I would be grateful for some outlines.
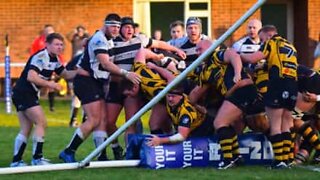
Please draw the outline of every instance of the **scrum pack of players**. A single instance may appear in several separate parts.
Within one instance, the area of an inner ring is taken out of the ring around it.
[[[265,133],[271,142],[274,153],[274,161],[270,167],[275,168],[287,168],[294,164],[306,161],[312,149],[316,150],[314,158],[315,163],[320,161],[320,143],[317,132],[319,128],[318,118],[305,113],[312,109],[320,98],[320,90],[317,86],[320,76],[318,72],[297,63],[297,52],[293,45],[285,39],[278,35],[276,27],[270,25],[262,26],[259,20],[254,19],[249,21],[246,36],[235,43],[232,48],[222,48],[216,50],[182,82],[171,90],[164,99],[152,108],[149,124],[152,136],[148,139],[148,145],[155,146],[162,144],[180,142],[191,136],[205,136],[217,134],[224,159],[219,163],[219,169],[226,169],[234,166],[242,160],[239,150],[238,134],[243,132],[246,126],[253,131]],[[116,121],[123,107],[127,120],[135,114],[143,105],[147,101],[155,96],[182,71],[210,47],[213,41],[202,33],[201,20],[196,17],[189,17],[186,23],[186,36],[174,38],[167,42],[151,39],[142,34],[135,34],[133,20],[129,17],[120,18],[118,14],[108,14],[101,29],[87,40],[84,52],[75,75],[75,71],[66,71],[59,65],[49,66],[57,62],[56,56],[61,53],[50,47],[55,45],[50,38],[44,52],[50,50],[48,55],[36,54],[37,58],[30,58],[30,62],[14,90],[14,95],[28,91],[33,91],[37,92],[39,87],[44,86],[59,88],[56,84],[49,83],[45,78],[54,71],[68,78],[74,78],[74,91],[81,101],[85,112],[87,116],[87,120],[77,128],[68,145],[58,156],[65,162],[75,162],[75,152],[85,139],[92,133],[96,147],[102,144],[107,137],[116,131]],[[31,97],[25,105],[17,97],[13,96],[13,101],[19,113],[21,129],[15,140],[14,157],[10,166],[14,167],[27,165],[22,159],[23,154],[33,121],[37,130],[34,136],[34,149],[32,165],[50,164],[43,156],[42,151],[44,131],[45,116],[38,120],[31,120],[42,111],[36,96]],[[115,159],[123,159],[123,150],[116,139],[111,145]],[[304,138],[300,150],[294,158],[294,144],[297,135]],[[135,125],[128,129],[126,133],[138,133],[142,130]],[[180,24],[175,22],[170,27],[176,37]],[[108,160],[105,149],[98,155],[98,160]],[[22,83],[30,84],[28,89],[23,89]],[[172,135],[166,137],[156,136],[163,133]],[[59,38],[52,38],[59,41],[64,42]]]

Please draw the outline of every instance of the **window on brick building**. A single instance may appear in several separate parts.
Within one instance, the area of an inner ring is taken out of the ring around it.
[[[202,21],[202,28],[204,34],[211,35],[211,11],[210,7],[211,0],[169,0],[134,0],[134,20],[140,24],[140,27],[144,33],[151,37],[153,31],[159,28],[162,32],[162,36],[164,40],[170,39],[169,28],[170,23],[176,20],[180,20],[184,22],[188,19],[188,17],[194,16],[199,17]]]
[[[158,29],[162,30],[162,37],[165,41],[170,39],[169,24],[177,20],[182,20],[183,22],[184,16],[184,3],[182,2],[151,2],[150,5],[150,10],[151,28],[151,32],[153,32]]]
[[[270,0],[270,1],[262,6],[261,11],[261,18],[262,22],[264,25],[268,24],[272,24],[276,26],[280,35],[286,38],[290,41],[293,42],[293,16],[294,18],[293,11],[292,2],[287,0]]]

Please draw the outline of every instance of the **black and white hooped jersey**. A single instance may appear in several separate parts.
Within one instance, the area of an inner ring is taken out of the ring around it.
[[[261,94],[265,94],[267,90],[268,74],[268,70],[267,72],[266,68],[261,68],[257,69],[255,68],[257,64],[265,64],[266,67],[265,61],[267,60],[262,59],[264,60],[261,60],[257,63],[252,64],[244,62],[243,61],[243,66],[247,72],[248,72],[253,76],[253,80],[258,89],[258,90]],[[253,53],[259,50],[261,46],[261,42],[257,43],[253,41],[252,40],[249,36],[244,36],[246,37],[242,38],[233,44],[232,48],[236,50],[238,54],[243,53],[245,53],[250,54],[248,53]]]
[[[252,39],[248,36],[247,36],[243,38],[234,43],[232,47],[234,49],[240,54],[241,53],[252,53],[258,51],[260,49],[261,43],[257,43],[251,40]]]
[[[51,77],[53,73],[54,72],[59,75],[65,69],[58,58],[58,56],[50,56],[47,50],[48,49],[42,49],[30,57],[16,84],[14,88],[14,90],[18,90],[20,92],[22,91],[28,93],[28,92],[33,93],[38,93],[40,88],[40,86],[38,86],[31,82],[27,80],[27,78],[29,70],[34,70],[38,73],[39,77],[45,80],[50,80]]]
[[[187,56],[185,60],[187,66],[189,66],[192,62],[196,60],[198,56],[196,50],[196,44],[190,42],[189,38],[187,37],[183,37],[170,41],[171,45],[176,47],[179,48],[185,52]],[[201,40],[211,39],[209,37],[203,34],[201,34]]]
[[[113,62],[113,49],[114,45],[112,39],[107,38],[104,32],[100,30],[99,30],[89,39],[87,44],[85,48],[84,54],[79,65],[78,66],[85,70],[89,72],[92,77],[98,80],[105,80],[109,78],[110,72],[109,72],[103,68],[100,62],[96,57],[99,54],[108,54],[109,56],[109,60]]]
[[[129,41],[125,41],[121,36],[119,36],[113,40],[114,44],[114,64],[125,70],[130,71],[132,70],[132,65],[134,61],[135,56],[138,50],[143,47],[143,48],[147,48],[151,46],[152,44],[152,39],[142,34],[141,35],[135,36],[130,40]]]

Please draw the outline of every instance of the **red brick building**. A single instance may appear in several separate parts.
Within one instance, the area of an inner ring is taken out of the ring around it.
[[[151,0],[79,0],[75,1],[67,0],[10,0],[6,1],[0,1],[0,38],[4,39],[5,34],[9,34],[11,62],[26,62],[29,56],[29,51],[31,43],[38,35],[44,24],[53,24],[56,31],[65,36],[73,30],[78,24],[85,25],[91,34],[102,25],[106,14],[112,12],[118,13],[122,16],[133,16],[134,20],[139,23],[143,32],[150,36],[153,29],[161,29],[166,37],[168,34],[168,26],[171,21],[179,19],[184,21],[190,16],[199,16],[203,21],[204,32],[214,38],[218,38],[222,34],[252,6],[257,1],[253,0]],[[253,17],[260,18],[264,24],[275,24],[279,29],[279,33],[293,42],[298,50],[300,62],[307,65],[312,66],[313,61],[312,54],[319,37],[320,27],[320,0],[268,0],[259,11],[256,12]],[[229,46],[236,40],[245,34],[246,23],[240,28],[224,43]],[[3,65],[5,48],[2,42],[0,45],[0,77],[3,78],[4,74],[4,70]],[[70,57],[71,52],[70,42],[66,41],[66,46],[64,56],[67,61]],[[12,77],[18,77],[22,68],[17,68],[12,65]]]

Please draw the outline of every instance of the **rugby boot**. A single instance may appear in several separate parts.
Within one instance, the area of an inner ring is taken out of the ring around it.
[[[222,161],[218,164],[218,168],[216,169],[223,170],[228,169],[234,167],[235,165],[234,161],[224,160]]]
[[[109,160],[106,154],[107,153],[102,153],[98,156],[97,160],[100,161],[108,161]]]
[[[278,162],[280,161],[275,161],[271,164],[270,169],[284,169],[288,168],[287,164],[284,162],[282,161]]]
[[[22,160],[19,161],[15,162],[12,162],[10,165],[10,167],[23,167],[29,165],[27,164]]]
[[[124,159],[123,148],[120,146],[116,146],[118,147],[112,148],[114,156],[114,159],[117,160],[123,160]]]
[[[50,163],[51,165],[50,160],[46,159],[43,157],[42,158],[36,159],[32,159],[31,164],[31,165],[35,166],[36,165],[50,165]]]
[[[59,159],[63,160],[65,163],[71,163],[76,162],[73,152],[72,154],[68,154],[64,152],[66,151],[62,151],[59,155]]]
[[[244,160],[242,156],[243,155],[237,155],[236,157],[232,159],[232,162],[235,164],[233,165],[239,166],[244,164]]]

